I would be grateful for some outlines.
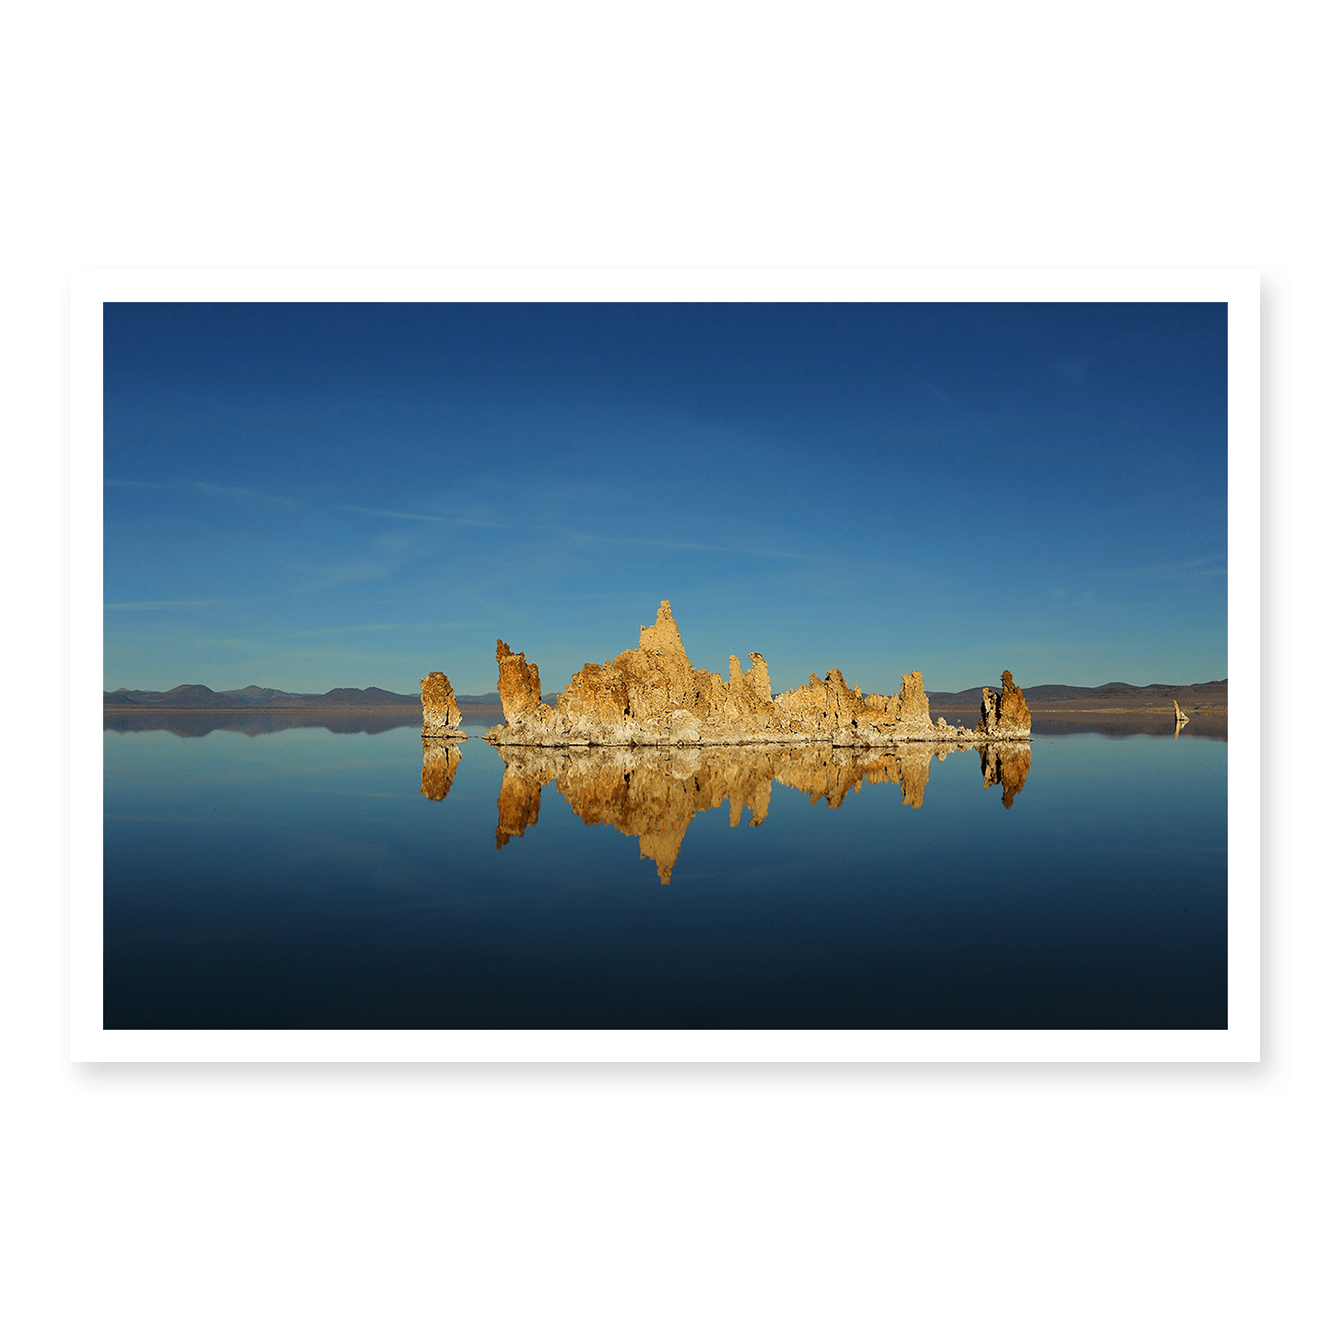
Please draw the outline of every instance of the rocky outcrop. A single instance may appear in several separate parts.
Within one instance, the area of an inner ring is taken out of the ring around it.
[[[423,715],[422,737],[447,738],[463,741],[466,737],[461,728],[461,713],[451,685],[445,674],[436,671],[431,673],[421,680],[421,699]]]
[[[421,793],[433,801],[442,801],[447,795],[452,785],[461,756],[461,749],[456,742],[442,740],[427,736],[422,738],[422,751]]]
[[[1015,737],[1029,735],[1029,712],[1019,691],[1005,673],[1003,695],[993,702],[995,728],[975,731],[932,721],[920,672],[904,675],[898,695],[863,694],[860,688],[849,686],[838,669],[773,698],[766,659],[752,652],[746,672],[735,655],[730,657],[728,677],[692,667],[667,601],[662,601],[654,625],[640,627],[639,646],[602,665],[588,664],[577,673],[553,707],[541,701],[538,669],[500,640],[496,645],[500,698],[506,721],[485,735],[494,744],[548,747],[577,746],[701,746],[782,742],[826,742],[838,747],[878,747],[908,741],[966,741],[988,736]]]
[[[552,714],[551,708],[541,700],[539,672],[535,665],[526,663],[525,653],[513,653],[506,643],[499,639],[496,644],[496,658],[499,665],[500,676],[498,684],[501,705],[507,722],[511,724],[521,724],[529,721],[538,724],[546,722]]]
[[[1010,671],[1004,671],[1002,678],[1002,690],[1000,694],[986,687],[982,690],[981,703],[981,729],[986,737],[1002,739],[1023,739],[1029,737],[1031,730],[1031,715],[1023,693],[1014,683]]]

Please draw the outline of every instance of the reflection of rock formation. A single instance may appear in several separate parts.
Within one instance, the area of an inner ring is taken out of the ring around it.
[[[457,743],[442,741],[426,736],[422,741],[421,793],[431,800],[440,801],[446,797],[452,784],[460,760],[461,750]]]
[[[1014,684],[1010,670],[1002,674],[1002,693],[998,694],[986,687],[982,690],[981,702],[982,726],[984,735],[999,738],[1028,738],[1031,730],[1031,714],[1021,689]]]
[[[767,762],[708,760],[696,750],[636,750],[622,748],[606,754],[578,750],[514,749],[505,752],[506,769],[499,797],[499,822],[496,839],[499,848],[537,822],[542,785],[553,782],[575,812],[588,825],[610,825],[639,838],[641,856],[655,860],[661,880],[668,883],[686,830],[694,814],[730,801],[730,825],[737,826],[745,804],[751,812],[750,825],[757,826],[767,814],[772,777]]]
[[[576,814],[588,825],[609,825],[638,838],[641,857],[654,860],[661,882],[668,883],[693,816],[729,801],[729,826],[737,827],[747,809],[749,826],[758,827],[768,815],[773,781],[809,795],[810,801],[838,808],[850,792],[860,790],[864,783],[900,785],[903,805],[921,809],[932,760],[974,745],[912,743],[894,750],[837,748],[826,742],[797,745],[749,745],[730,749],[642,747],[592,751],[588,748],[504,747],[506,767],[499,798],[496,843],[501,848],[538,820],[542,786],[553,782]],[[985,786],[1001,780],[1008,789],[1003,802],[1009,807],[1030,766],[1029,744],[986,744],[982,750]]]
[[[1175,723],[1174,738],[1176,739],[1180,736],[1182,729],[1188,722],[1189,718],[1181,709],[1176,699],[1173,699],[1174,710],[1175,714]]]
[[[554,771],[538,760],[525,768],[508,763],[505,769],[497,804],[498,812],[498,824],[496,830],[496,849],[504,848],[514,834],[521,838],[528,827],[538,822],[542,785],[556,778]]]
[[[662,602],[654,625],[641,627],[639,646],[602,665],[588,664],[575,675],[553,708],[541,701],[538,669],[500,640],[497,644],[500,698],[507,724],[490,729],[487,737],[497,744],[551,747],[591,745],[626,746],[726,745],[816,740],[840,747],[877,747],[908,741],[931,742],[1029,734],[1029,711],[1009,672],[1004,675],[1004,690],[983,733],[932,722],[920,672],[903,675],[900,695],[863,694],[858,687],[851,688],[838,670],[773,698],[766,660],[751,652],[748,672],[732,655],[727,678],[691,666],[666,600]]]
[[[1015,796],[1023,788],[1031,763],[1031,750],[1028,743],[1007,742],[980,745],[979,751],[985,789],[1001,782],[1003,789],[1003,805],[1008,809],[1012,807]]]
[[[774,779],[786,786],[808,794],[812,804],[824,799],[830,808],[838,808],[850,792],[860,790],[863,784],[891,783],[902,787],[902,804],[915,808],[922,807],[932,757],[942,759],[957,746],[938,744],[904,746],[898,750],[876,750],[871,753],[837,748],[829,744],[811,744],[780,750],[774,764]]]
[[[461,729],[461,714],[452,688],[445,674],[436,671],[431,673],[421,680],[421,697],[423,714],[422,735],[433,737],[446,737],[464,740],[466,736]]]
[[[120,733],[166,730],[182,738],[204,737],[218,730],[257,737],[292,728],[321,728],[335,734],[379,734],[398,728],[415,728],[414,715],[385,707],[371,710],[342,709],[330,712],[319,712],[312,709],[290,711],[239,711],[233,715],[182,711],[146,711],[135,713],[104,712],[104,730]]]

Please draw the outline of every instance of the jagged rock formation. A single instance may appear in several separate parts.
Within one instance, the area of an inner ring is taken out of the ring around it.
[[[745,672],[736,656],[730,658],[729,679],[691,666],[667,601],[662,600],[655,624],[640,628],[639,646],[602,665],[589,664],[576,674],[553,708],[541,700],[538,669],[501,640],[496,643],[500,699],[506,722],[485,735],[494,744],[548,747],[577,746],[676,746],[818,741],[841,747],[877,747],[908,741],[968,741],[984,737],[1027,737],[1030,731],[1029,711],[1020,692],[1005,673],[1003,697],[994,702],[993,727],[980,732],[932,722],[920,672],[903,675],[900,695],[863,694],[859,687],[849,687],[838,669],[773,698],[767,664],[759,653],[749,653],[750,668]]]
[[[422,737],[443,737],[464,741],[466,737],[461,728],[461,714],[451,685],[445,674],[436,671],[431,673],[421,680],[421,699],[423,715]]]
[[[575,813],[588,825],[608,825],[639,839],[640,857],[654,860],[661,883],[668,884],[692,817],[729,801],[729,826],[738,827],[747,809],[749,826],[758,827],[769,814],[773,782],[806,793],[813,804],[824,801],[833,809],[865,784],[893,783],[901,788],[903,805],[919,810],[923,804],[931,761],[975,745],[910,743],[893,750],[848,749],[824,742],[794,745],[761,744],[728,749],[704,748],[619,747],[607,749],[504,746],[505,771],[499,796],[496,844],[499,849],[538,821],[543,786],[553,783]],[[985,786],[1002,781],[1007,808],[1021,787],[1030,763],[1029,744],[985,744],[980,751]]]
[[[988,737],[1007,739],[1023,739],[1029,737],[1031,729],[1031,715],[1023,693],[1014,683],[1010,671],[1004,671],[1002,678],[1002,692],[998,694],[986,687],[982,690],[981,707],[983,734]]]
[[[446,797],[452,785],[461,755],[461,750],[456,742],[441,740],[426,736],[422,740],[422,750],[421,793],[431,800],[440,801]]]

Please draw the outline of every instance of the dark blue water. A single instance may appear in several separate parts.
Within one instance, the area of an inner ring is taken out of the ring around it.
[[[1226,1024],[1226,743],[1200,737],[1068,735],[1034,740],[1025,777],[986,788],[980,754],[960,751],[908,773],[880,769],[830,789],[831,801],[775,781],[760,825],[749,825],[765,783],[739,768],[676,780],[647,772],[562,774],[570,796],[534,777],[504,783],[504,760],[478,737],[465,743],[444,799],[422,797],[421,741],[414,727],[369,734],[302,729],[182,737],[163,730],[105,734],[105,1027],[110,1028],[1223,1028]],[[745,810],[700,806],[728,788]],[[617,817],[644,839],[601,821]]]

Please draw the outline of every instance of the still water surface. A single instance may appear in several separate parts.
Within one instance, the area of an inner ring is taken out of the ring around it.
[[[608,755],[608,759],[526,750],[510,765],[469,726],[465,745],[425,752],[415,725],[365,734],[296,727],[255,734],[218,730],[185,737],[163,729],[105,733],[105,1027],[113,1028],[1223,1028],[1226,1024],[1226,743],[1205,736],[1037,734],[1029,749],[944,756],[729,750]]]

